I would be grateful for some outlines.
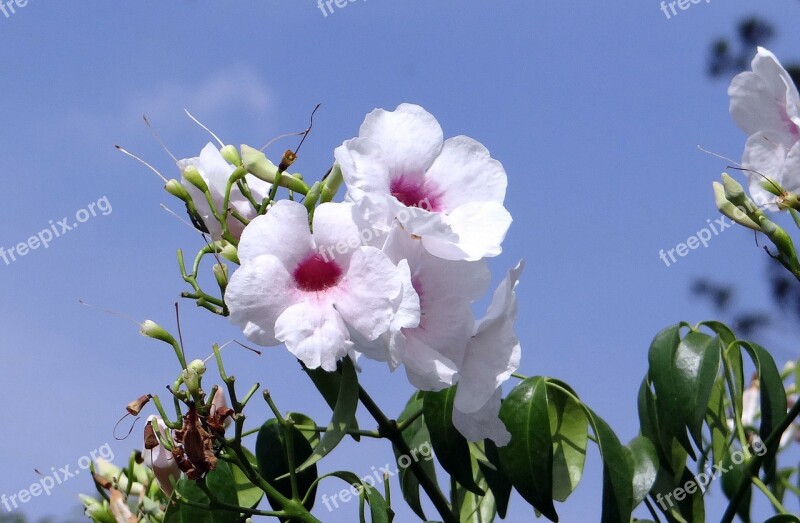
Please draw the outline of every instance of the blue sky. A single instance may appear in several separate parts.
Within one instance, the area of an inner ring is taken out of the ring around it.
[[[121,460],[139,439],[115,442],[111,432],[126,403],[145,392],[159,393],[176,378],[177,367],[166,347],[138,335],[134,323],[79,305],[80,299],[141,321],[148,318],[172,327],[174,302],[184,287],[176,268],[175,248],[197,251],[199,238],[158,207],[161,202],[179,209],[148,170],[114,150],[119,143],[174,177],[178,172],[141,120],[145,113],[177,157],[195,156],[209,137],[182,113],[185,106],[229,143],[259,146],[278,134],[302,130],[315,103],[323,104],[296,168],[310,180],[321,176],[332,161],[332,149],[355,134],[364,115],[375,107],[393,108],[400,102],[417,102],[436,115],[448,136],[467,134],[483,142],[504,165],[510,178],[507,206],[515,218],[502,255],[490,263],[496,280],[521,257],[528,261],[519,290],[523,374],[555,376],[568,382],[627,441],[637,433],[635,394],[645,370],[648,344],[657,331],[680,320],[696,322],[711,317],[712,310],[691,298],[688,285],[699,275],[740,284],[750,306],[766,304],[763,256],[746,231],[731,228],[669,268],[657,257],[717,218],[710,187],[725,164],[696,150],[698,143],[738,159],[745,138],[727,115],[726,81],[709,81],[704,74],[707,47],[713,37],[732,34],[736,21],[755,10],[754,3],[736,0],[702,2],[668,20],[656,0],[608,2],[556,2],[356,1],[324,17],[311,0],[216,2],[49,2],[33,0],[8,18],[0,14],[0,182],[0,246],[8,248],[105,196],[113,209],[7,266],[0,261],[1,378],[7,425],[0,435],[0,493],[12,494],[38,480],[33,470],[64,466],[108,442]],[[232,348],[225,358],[243,385],[257,381],[271,390],[281,410],[305,411],[323,421],[328,411],[287,352],[276,347],[260,358]],[[188,354],[207,357],[212,343],[241,337],[235,328],[184,302],[181,315]],[[800,57],[800,37],[790,22],[800,13],[798,1],[779,0],[758,5],[757,12],[776,22],[779,34],[770,48],[786,60]],[[361,380],[390,414],[399,412],[412,390],[403,377],[367,363]],[[600,463],[595,453],[588,461],[586,481],[560,511],[563,521],[593,521],[600,503]],[[389,446],[379,442],[339,448],[325,466],[366,473],[391,459]],[[36,498],[23,507],[29,515],[64,514],[74,506],[76,493],[92,491],[89,477],[76,477],[45,498]],[[525,520],[528,511],[518,498],[509,521]],[[350,521],[353,505],[324,521]],[[249,418],[267,417],[266,406],[258,404]],[[784,346],[777,359],[794,357]],[[288,142],[270,150],[274,157]]]

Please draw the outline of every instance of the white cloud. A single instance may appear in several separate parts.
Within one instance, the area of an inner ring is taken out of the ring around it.
[[[273,96],[269,87],[253,67],[246,65],[237,65],[227,69],[221,70],[209,76],[186,80],[165,82],[155,92],[134,99],[130,106],[131,112],[138,115],[145,114],[164,120],[170,120],[176,117],[185,119],[182,109],[187,109],[200,119],[218,116],[231,112],[245,112],[250,115],[262,117],[267,115],[272,105]]]

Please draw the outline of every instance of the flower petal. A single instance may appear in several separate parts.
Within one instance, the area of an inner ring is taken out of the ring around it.
[[[257,217],[247,226],[242,234],[238,249],[238,256],[243,265],[262,255],[270,255],[276,257],[291,271],[314,247],[308,223],[308,214],[306,208],[302,204],[287,200],[280,200],[270,207],[266,215]]]
[[[521,352],[520,343],[514,331],[514,323],[516,319],[517,305],[514,290],[524,265],[521,261],[507,276],[496,290],[486,315],[476,323],[475,335],[471,338],[467,346],[463,364],[460,369],[459,386],[455,400],[455,408],[466,413],[477,412],[490,398],[491,394],[507,380],[519,367]]]
[[[479,410],[471,413],[465,413],[454,407],[453,414],[453,423],[456,429],[469,441],[476,442],[488,438],[495,442],[496,446],[505,446],[511,441],[511,435],[499,417],[502,389],[498,388],[493,393],[486,404]]]
[[[398,269],[383,252],[373,247],[361,247],[353,253],[348,270],[339,284],[334,299],[335,307],[349,324],[369,340],[373,340],[388,330],[395,311],[394,300],[400,295],[402,288],[401,274]]]
[[[282,313],[275,323],[275,337],[286,344],[287,349],[305,364],[309,368],[314,369],[320,367],[327,371],[335,371],[339,360],[346,356],[353,345],[349,338],[347,327],[339,314],[332,305],[324,301],[316,303],[305,301],[290,306]]]
[[[359,131],[359,137],[366,138],[379,145],[382,152],[381,161],[388,166],[391,174],[412,173],[421,174],[425,172],[439,153],[443,143],[443,132],[437,120],[422,107],[412,104],[400,104],[395,111],[376,109],[367,115]]]
[[[457,242],[433,236],[423,236],[422,240],[426,250],[439,257],[451,260],[478,260],[484,257],[494,257],[502,252],[501,246],[512,220],[511,216],[501,203],[495,202],[473,202],[461,206],[452,211],[446,219],[452,230],[458,237]]]
[[[495,201],[502,204],[505,197],[507,182],[506,172],[500,162],[491,158],[488,150],[480,142],[465,136],[458,136],[446,140],[440,154],[426,173],[425,177],[434,181],[442,193],[440,200],[444,210],[452,210],[462,205],[476,201]]]
[[[295,288],[293,280],[283,263],[276,256],[264,255],[251,260],[237,269],[232,276],[226,290],[225,301],[230,311],[231,322],[240,327],[248,340],[263,346],[273,346],[280,343],[275,333],[275,322],[285,309],[295,303],[298,299],[294,294]]]

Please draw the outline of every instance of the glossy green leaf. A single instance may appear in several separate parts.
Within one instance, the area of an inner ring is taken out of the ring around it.
[[[684,388],[676,359],[676,354],[681,343],[680,332],[681,325],[676,325],[665,329],[658,333],[651,344],[648,356],[649,366],[648,373],[649,379],[655,390],[656,409],[659,422],[659,441],[664,453],[668,454],[671,447],[671,441],[674,437],[686,450],[690,455],[694,456],[694,451],[688,438],[687,429],[687,421],[694,415],[695,409],[690,407],[691,392]]]
[[[420,498],[420,485],[414,473],[406,467],[398,467],[402,495],[410,507],[422,520],[426,519]],[[430,450],[430,435],[424,421],[424,416],[420,415],[401,433],[409,449]],[[417,391],[412,395],[403,411],[397,419],[398,423],[403,422],[423,409],[424,392]],[[427,458],[422,451],[423,459],[419,461],[426,474],[436,482],[436,471],[429,451]],[[400,460],[402,455],[397,448],[393,446],[396,460]]]
[[[508,395],[501,405],[500,418],[512,436],[509,444],[499,449],[501,463],[511,483],[524,499],[551,521],[559,521],[553,502],[553,440],[550,430],[550,421],[546,380],[541,377],[531,377],[519,383]]]
[[[262,490],[251,482],[243,471],[238,466],[231,464],[230,466],[233,477],[238,499],[238,505],[245,507],[254,508],[259,504],[264,494]],[[258,469],[256,457],[247,449],[243,447],[243,451],[254,470]]]
[[[437,459],[442,466],[456,481],[469,490],[480,495],[484,494],[473,478],[472,461],[468,442],[453,425],[452,420],[453,406],[456,393],[456,387],[451,387],[438,392],[425,392],[423,402],[424,421],[430,434],[431,443]]]
[[[473,471],[476,481],[480,488],[484,490],[486,494],[482,496],[469,491],[459,484],[453,494],[453,503],[455,510],[459,515],[459,519],[460,523],[490,523],[494,521],[497,513],[495,499],[481,471],[477,462],[473,464]]]
[[[240,519],[240,515],[234,512],[218,510],[214,511],[206,510],[190,506],[178,502],[169,504],[164,518],[164,523],[237,523]],[[205,479],[208,487],[215,495],[219,501],[234,505],[239,505],[234,477],[227,462],[219,461],[216,469],[208,474]],[[183,478],[176,484],[176,492],[185,498],[193,502],[207,504],[209,500],[205,493],[198,487],[195,481]]]
[[[353,362],[350,358],[344,358],[341,363],[341,378],[339,382],[340,387],[330,423],[310,457],[297,468],[298,472],[306,470],[332,451],[342,440],[350,427],[355,425],[355,416],[358,405],[359,391],[358,380]]]
[[[722,462],[721,486],[724,493],[729,500],[733,500],[737,494],[741,484],[746,476],[746,468],[749,460],[745,459],[740,449],[733,448],[725,457]],[[744,495],[741,499],[737,499],[737,513],[741,520],[746,523],[750,521],[750,510],[752,498],[752,486],[749,486],[746,490]]]
[[[669,521],[679,523],[703,523],[705,519],[705,505],[703,497],[703,491],[695,476],[688,468],[684,468],[681,474],[676,478],[672,472],[662,468],[659,472],[650,494],[656,501],[654,505],[668,516]],[[711,481],[709,477],[706,485]],[[681,447],[676,444],[676,448]],[[681,448],[681,452],[686,452]]]
[[[787,413],[787,402],[785,390],[779,371],[772,356],[762,347],[754,343],[743,342],[742,347],[748,352],[756,367],[758,373],[761,409],[761,417],[759,431],[759,435],[762,441],[766,441],[769,437],[780,425]],[[776,467],[775,458],[779,446],[775,444],[768,448],[763,461],[763,469],[765,473],[765,481],[770,484],[774,478]]]
[[[498,448],[493,441],[486,439],[484,442],[484,453],[491,467],[490,467],[478,460],[478,464],[485,480],[494,497],[497,513],[501,518],[505,518],[512,489],[513,488],[503,468]]]
[[[277,479],[289,473],[289,468],[284,433],[284,429],[276,419],[269,419],[261,428],[258,434],[256,445],[256,456],[260,474],[266,480],[284,496],[288,498],[292,497],[290,478]],[[306,508],[310,510],[314,506],[315,491],[311,491],[310,495],[305,496],[312,488],[318,476],[316,465],[312,466],[296,475],[299,497],[307,497]],[[313,449],[301,432],[292,426],[288,426],[285,430],[291,435],[294,452],[294,463],[301,463],[311,456]],[[273,508],[280,509],[280,504],[268,495],[268,500]]]
[[[335,410],[341,388],[342,372],[342,364],[340,363],[336,371],[330,372],[324,370],[320,368],[314,369],[309,369],[303,365],[304,370],[331,409]],[[349,428],[355,431],[359,428],[356,418],[354,418]],[[356,434],[350,436],[356,441],[360,441],[360,436]]]
[[[319,482],[328,477],[336,477],[351,485],[350,493],[352,496],[362,498],[370,507],[371,523],[390,523],[395,515],[381,494],[376,486],[380,486],[377,481],[366,481],[367,478],[374,480],[374,476],[367,476],[364,478],[359,478],[356,474],[346,471],[338,471],[321,476],[314,484],[314,489]],[[327,498],[323,497],[323,501],[329,512],[339,508],[338,504],[334,505],[330,504]],[[323,521],[329,521],[325,517]]]
[[[588,430],[589,422],[583,407],[570,395],[563,392],[560,387],[569,387],[565,384],[559,383],[559,387],[552,386],[548,383],[548,400],[550,427],[554,446],[553,455],[553,499],[564,502],[577,487],[582,477],[586,456],[588,441]]]
[[[314,420],[305,414],[295,412],[291,412],[286,415],[287,419],[290,419],[314,448],[319,442],[320,437],[319,432],[315,430],[318,426]],[[309,427],[309,429],[304,429],[300,427]]]
[[[712,463],[720,463],[723,457],[727,452],[729,445],[730,430],[728,426],[728,413],[725,402],[725,397],[724,380],[720,377],[715,382],[710,399],[708,404],[706,416],[706,423],[709,429],[711,436],[711,451]],[[702,462],[700,468],[704,468],[705,462]]]
[[[777,515],[770,518],[763,523],[800,523],[800,519],[796,516],[789,514],[784,514],[782,515]]]
[[[622,445],[616,435],[604,420],[598,416],[588,407],[584,407],[588,416],[596,438],[603,462],[603,499],[601,523],[617,523],[629,521],[634,507],[633,498],[633,483],[634,473],[633,460],[628,449]]]
[[[640,435],[633,439],[628,445],[633,463],[633,508],[637,506],[645,499],[655,482],[658,471],[660,466],[655,447],[650,439]]]
[[[690,391],[690,399],[694,412],[688,420],[689,432],[698,448],[703,447],[702,427],[705,420],[709,402],[715,383],[720,372],[722,343],[718,337],[711,337],[703,334],[689,333],[679,347],[677,363],[680,368],[681,374],[685,379],[684,383]]]

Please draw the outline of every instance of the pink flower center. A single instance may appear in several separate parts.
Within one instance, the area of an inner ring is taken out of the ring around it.
[[[327,260],[319,253],[315,253],[310,255],[300,262],[293,273],[294,281],[301,290],[309,292],[323,291],[337,284],[341,278],[342,274],[342,270],[334,260]]]
[[[390,192],[400,202],[409,207],[421,208],[426,210],[435,212],[441,209],[440,201],[441,193],[429,181],[428,183],[420,176],[400,175],[392,179],[390,183]]]

